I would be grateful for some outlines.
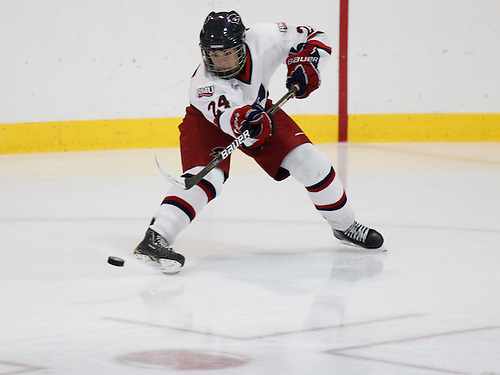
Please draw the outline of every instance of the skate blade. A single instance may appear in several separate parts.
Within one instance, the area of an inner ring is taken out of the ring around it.
[[[144,263],[149,265],[160,271],[165,274],[178,274],[182,266],[180,263],[174,260],[167,259],[163,259],[157,260],[147,255],[135,253],[136,258]]]
[[[387,252],[387,249],[384,243],[381,247],[377,248],[365,248],[359,245],[352,243],[352,242],[340,239],[338,239],[341,243],[347,246],[357,249],[365,251],[376,252]]]
[[[181,270],[182,264],[177,261],[169,259],[160,259],[159,262],[161,271],[166,274],[177,274]]]
[[[143,263],[155,268],[158,269],[160,268],[160,264],[153,258],[147,255],[136,253],[134,253],[135,257]]]

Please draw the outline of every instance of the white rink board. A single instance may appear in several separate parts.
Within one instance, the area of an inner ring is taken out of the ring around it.
[[[83,2],[75,0],[5,0],[0,2],[0,44],[5,52],[0,60],[0,123],[146,118],[182,117],[188,103],[187,92],[190,77],[200,61],[198,38],[203,20],[210,11],[236,8],[248,26],[258,22],[308,23],[327,32],[332,42],[334,52],[329,67],[322,72],[322,88],[308,100],[291,103],[288,112],[292,114],[338,114],[338,57],[339,11],[338,2],[318,1],[311,4],[300,1],[241,1],[173,2],[157,0],[92,0]],[[500,94],[500,74],[496,63],[500,60],[500,48],[498,43],[500,2],[496,0],[420,0],[358,0],[350,1],[349,24],[349,112],[357,114],[388,113],[497,113]],[[285,91],[285,70],[283,65],[270,86],[271,97],[280,97]]]

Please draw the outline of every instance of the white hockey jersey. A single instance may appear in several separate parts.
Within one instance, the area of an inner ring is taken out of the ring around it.
[[[317,70],[321,71],[331,53],[331,49],[326,34],[308,26],[300,25],[288,25],[284,23],[261,23],[248,28],[246,34],[247,60],[244,68],[236,77],[229,79],[224,79],[207,72],[203,63],[198,68],[192,78],[189,93],[190,104],[197,108],[205,117],[209,121],[220,128],[226,133],[234,137],[230,122],[232,114],[236,108],[257,103],[264,107],[267,99],[270,80],[280,64],[284,64],[291,50],[302,43],[315,44],[320,57]],[[251,144],[253,140],[245,140],[247,146]]]

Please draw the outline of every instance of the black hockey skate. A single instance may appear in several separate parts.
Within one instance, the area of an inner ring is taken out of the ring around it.
[[[333,230],[334,236],[338,239],[343,243],[348,245],[360,247],[366,249],[374,249],[382,251],[388,250],[382,247],[384,241],[383,236],[375,230],[358,223],[355,220],[352,225],[347,229],[345,231]]]
[[[179,272],[185,261],[184,256],[173,251],[166,240],[160,235],[151,229],[148,229],[142,242],[138,245],[134,251],[134,255],[139,259],[146,262],[152,261],[158,263],[161,271],[166,274],[174,274]]]

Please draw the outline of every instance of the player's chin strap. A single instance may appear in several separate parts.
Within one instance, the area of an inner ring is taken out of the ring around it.
[[[246,139],[250,138],[250,132],[247,130],[237,138],[223,150],[217,154],[217,156],[196,175],[188,177],[177,176],[165,167],[158,155],[155,155],[156,162],[159,169],[166,179],[170,181],[173,184],[185,190],[189,189],[201,181],[205,175],[209,173],[212,169],[216,167],[244,142]],[[288,100],[292,98],[299,89],[299,85],[294,85],[290,90],[271,107],[265,112],[271,115],[277,112]]]

